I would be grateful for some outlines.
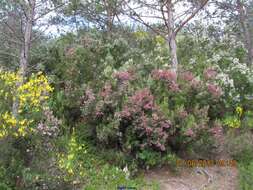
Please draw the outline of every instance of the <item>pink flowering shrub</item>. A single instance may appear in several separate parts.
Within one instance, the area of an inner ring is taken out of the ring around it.
[[[112,93],[112,85],[108,83],[106,83],[100,92],[100,96],[104,98],[106,98],[110,97],[110,96]]]
[[[144,89],[142,90],[136,91],[134,95],[130,97],[130,103],[133,108],[136,108],[136,112],[139,109],[146,111],[154,109],[154,97],[148,89]]]
[[[205,70],[204,71],[203,75],[204,73],[204,77],[206,80],[213,79],[216,77],[217,73],[218,72],[214,69],[212,68],[208,68]]]
[[[87,134],[91,134],[91,139],[95,139],[95,142],[103,147],[114,148],[121,151],[128,156],[134,159],[141,160],[149,160],[144,155],[150,155],[152,152],[156,154],[163,155],[172,150],[176,152],[188,149],[196,142],[202,142],[203,138],[206,140],[215,135],[212,130],[212,111],[216,109],[216,104],[221,106],[220,99],[222,92],[220,87],[211,83],[211,78],[208,82],[197,77],[191,71],[183,72],[179,72],[178,77],[172,70],[153,70],[150,74],[149,84],[147,85],[147,81],[140,78],[137,80],[137,74],[129,71],[115,73],[116,82],[106,82],[104,86],[95,93],[88,87],[80,101],[86,124],[92,132]]]
[[[125,88],[123,92],[117,85],[112,85],[106,84],[94,97],[91,89],[87,89],[84,96],[81,99],[81,109],[90,104],[89,109],[84,110],[83,115],[85,118],[86,125],[90,126],[90,130],[91,138],[96,139],[96,143],[103,145],[105,147],[115,148],[124,152],[125,154],[134,158],[143,151],[147,151],[162,153],[170,150],[169,145],[169,140],[173,133],[173,127],[170,120],[163,114],[155,102],[155,97],[148,88],[146,88],[134,91],[130,91]]]
[[[120,71],[122,72],[118,72],[115,74],[115,78],[118,80],[123,82],[124,81],[128,81],[134,79],[131,77],[133,77],[131,73],[126,71]]]
[[[80,102],[80,104],[82,112],[85,114],[89,112],[92,108],[96,98],[95,99],[95,95],[92,89],[88,88],[87,88],[84,93],[82,97],[81,95]]]
[[[177,76],[175,72],[171,70],[153,70],[152,73],[152,77],[156,80],[163,80],[169,82],[176,81]]]
[[[170,137],[168,143],[173,150],[178,150],[182,151],[196,142],[202,142],[203,139],[210,139],[214,135],[210,129],[212,129],[212,119],[222,117],[223,111],[225,107],[221,98],[222,94],[222,89],[217,85],[214,82],[211,78],[207,81],[195,76],[192,72],[188,71],[179,72],[176,80],[165,80],[160,76],[163,71],[159,70],[159,73],[156,69],[152,74],[154,82],[151,88],[157,98],[156,100],[157,106],[162,108],[163,113],[169,118],[173,127],[173,133]],[[209,77],[215,75],[215,73],[210,71]],[[215,84],[210,85],[212,81]]]
[[[193,80],[195,78],[192,72],[187,71],[185,72],[184,72],[181,74],[181,78],[186,81],[190,81],[189,82]]]
[[[221,87],[217,86],[219,85],[212,84],[208,84],[207,87],[208,90],[213,97],[218,98],[222,95],[222,91]]]
[[[169,130],[172,130],[171,122],[163,116],[159,109],[154,102],[154,97],[148,89],[143,89],[135,92],[129,99],[129,100],[124,107],[122,111],[116,113],[122,123],[127,123],[125,130],[127,134],[125,138],[130,139],[126,141],[138,140],[140,142],[134,146],[130,146],[130,151],[134,151],[147,148],[151,148],[155,149],[159,151],[165,151],[167,146],[168,140],[170,134]],[[129,147],[126,143],[126,148]]]

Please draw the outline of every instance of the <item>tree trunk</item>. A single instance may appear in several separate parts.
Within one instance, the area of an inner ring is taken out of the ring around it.
[[[249,29],[247,22],[247,12],[245,7],[242,1],[241,0],[237,0],[237,4],[239,16],[239,20],[241,25],[244,37],[244,42],[246,50],[247,48],[248,58],[248,64],[250,67],[253,63],[253,47],[252,40]]]
[[[19,70],[21,77],[21,82],[18,82],[17,84],[17,88],[23,84],[25,80],[27,73],[28,64],[29,54],[31,44],[32,32],[33,22],[35,14],[35,10],[36,0],[30,0],[29,3],[28,10],[26,14],[27,15],[26,20],[24,31],[23,41],[22,44],[20,52],[19,69]],[[14,116],[16,117],[18,113],[18,109],[19,105],[17,97],[13,102],[12,111]]]
[[[172,69],[174,71],[177,73],[178,67],[177,50],[176,37],[174,34],[173,32],[169,38],[169,45],[171,53]]]
[[[28,63],[30,47],[31,46],[32,30],[33,25],[34,15],[35,4],[36,0],[31,0],[31,4],[30,4],[27,16],[27,21],[25,26],[24,35],[24,41],[23,45],[21,49],[20,62],[20,70],[22,78],[22,79],[26,79],[25,78],[27,74]]]
[[[177,74],[178,65],[177,52],[176,35],[174,29],[175,25],[173,15],[173,5],[171,0],[169,0],[167,3],[167,9],[168,19],[167,23],[168,31],[168,40],[169,46],[171,53],[171,58],[172,70],[174,70]]]
[[[106,12],[107,17],[106,20],[106,30],[108,31],[106,31],[109,37],[113,36],[112,35],[113,29],[113,24],[115,15],[114,4],[110,3],[110,1],[106,0],[104,0],[104,4]]]

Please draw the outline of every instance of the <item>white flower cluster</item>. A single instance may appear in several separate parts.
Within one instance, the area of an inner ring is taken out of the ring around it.
[[[209,59],[207,59],[207,62],[210,63],[214,64],[218,64],[218,63],[221,59],[226,58],[230,56],[229,52],[222,50],[221,49],[218,53],[211,55],[213,56]]]
[[[227,73],[221,72],[217,74],[216,79],[220,81],[221,81],[221,83],[222,85],[227,87],[234,88],[234,83],[233,79],[231,79]]]
[[[236,91],[234,84],[234,80],[229,76],[229,72],[227,72],[227,70],[224,71],[217,65],[214,67],[215,69],[218,73],[215,78],[217,83],[223,88],[223,90],[228,92],[228,95],[236,101],[238,99],[235,97],[238,97],[238,93]]]
[[[240,59],[234,58],[232,62],[232,63],[228,69],[232,71],[237,71],[244,75],[247,75],[248,79],[251,74],[252,76],[252,72],[248,66],[244,63],[240,63],[239,60]]]
[[[163,46],[159,43],[157,43],[155,48],[154,50],[155,58],[155,62],[160,65],[165,67],[165,69],[168,65],[168,57],[164,55],[164,51],[168,51],[168,49],[165,49],[167,48]]]
[[[192,65],[196,64],[196,59],[195,58],[191,58],[189,61],[189,64]]]
[[[213,63],[214,62],[217,62],[221,60],[222,58],[220,54],[214,54],[212,58]]]
[[[236,89],[235,90],[234,81],[231,74],[235,72],[239,73],[247,78],[249,82],[253,83],[253,72],[251,68],[249,67],[244,63],[240,63],[240,60],[237,58],[231,57],[227,57],[224,53],[222,56],[223,56],[230,62],[229,66],[225,69],[221,69],[217,63],[217,62],[221,56],[219,55],[220,54],[214,56],[209,60],[212,62],[214,61],[216,64],[215,69],[216,69],[218,73],[216,77],[217,83],[218,83],[224,88],[227,90],[229,96],[235,100],[233,101],[239,101],[240,96]]]

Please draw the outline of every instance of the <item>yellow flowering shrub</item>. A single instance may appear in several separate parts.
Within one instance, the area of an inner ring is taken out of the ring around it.
[[[160,45],[164,45],[166,42],[164,38],[162,36],[158,35],[155,37],[155,39],[156,43]]]
[[[23,136],[27,135],[28,133],[33,131],[33,129],[28,127],[33,121],[34,120],[23,119],[19,119],[21,120],[16,119],[11,113],[5,112],[5,113],[0,115],[0,138],[2,138],[8,135],[13,135],[14,137]]]
[[[242,116],[243,112],[243,108],[239,106],[237,106],[236,111],[237,114],[240,118]]]
[[[43,101],[48,99],[49,98],[48,94],[53,91],[53,88],[50,86],[47,78],[39,72],[37,75],[32,75],[29,81],[22,85],[17,89],[19,101],[19,107],[21,111],[24,107],[24,106],[29,105],[29,107],[33,107],[36,108],[37,111],[38,109]]]
[[[78,175],[82,177],[85,175],[83,171],[78,169],[82,168],[81,164],[78,160],[78,156],[80,156],[80,154],[85,154],[86,152],[85,146],[82,144],[78,144],[74,135],[73,135],[70,140],[69,140],[67,153],[64,154],[62,153],[58,155],[58,163],[60,168],[68,173],[68,175],[72,176],[77,174]]]
[[[134,35],[137,39],[142,40],[148,37],[148,33],[144,31],[136,31],[134,34]]]
[[[33,131],[34,130],[30,127],[33,122],[32,114],[41,110],[42,108],[43,102],[49,98],[49,93],[53,91],[53,89],[50,85],[47,78],[40,72],[31,76],[26,82],[22,83],[22,79],[19,74],[15,72],[5,71],[0,70],[0,132],[0,138],[2,138],[10,135],[16,137],[20,136],[24,136]],[[12,110],[12,105],[14,101],[18,101],[18,116],[14,117]]]
[[[224,124],[229,127],[232,128],[240,128],[241,124],[241,122],[238,118],[234,117],[228,117],[227,119],[226,117]]]
[[[14,87],[16,86],[16,82],[21,81],[21,78],[19,74],[14,72],[8,71],[4,71],[0,70],[0,81],[4,82],[7,87]]]
[[[242,107],[238,106],[237,106],[235,110],[236,114],[236,116],[227,117],[224,122],[225,125],[231,128],[240,128],[241,126],[241,117],[243,113],[243,111]]]

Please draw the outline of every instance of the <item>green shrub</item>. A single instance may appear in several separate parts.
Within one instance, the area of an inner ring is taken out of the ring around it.
[[[230,155],[235,159],[241,162],[246,164],[252,161],[253,159],[253,135],[249,132],[245,132],[241,134],[238,133],[238,131],[230,130],[226,137],[225,144],[226,149],[229,154]]]
[[[239,177],[240,175],[240,190],[251,190],[253,186],[253,180],[252,182],[253,176],[253,163],[252,161],[248,164],[246,164],[242,162],[241,163],[239,166],[239,170],[240,172]]]

